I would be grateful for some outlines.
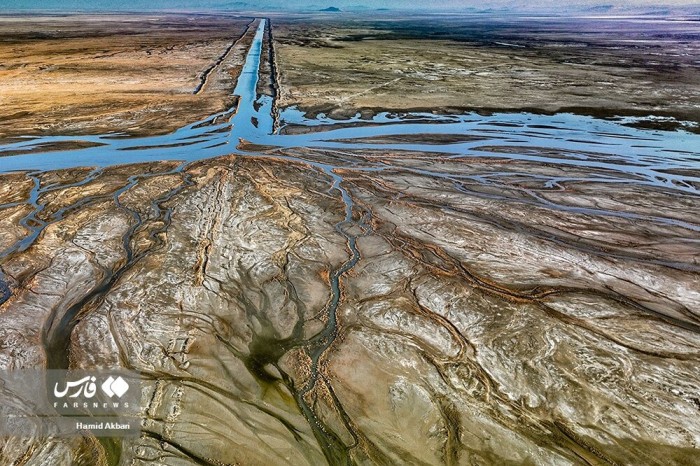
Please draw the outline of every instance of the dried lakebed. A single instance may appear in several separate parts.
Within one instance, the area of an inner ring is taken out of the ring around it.
[[[5,464],[696,464],[700,430],[699,411],[700,293],[698,173],[698,135],[633,129],[613,122],[572,115],[501,114],[490,116],[380,115],[370,120],[306,119],[292,108],[275,112],[273,96],[256,97],[266,22],[259,23],[235,92],[238,108],[164,136],[125,139],[114,136],[33,138],[5,145],[0,186],[0,368],[121,368],[139,371],[146,379],[140,437],[101,447],[89,434],[79,438],[12,438],[0,440],[0,457]],[[99,145],[71,151],[52,152],[50,145],[78,140]]]

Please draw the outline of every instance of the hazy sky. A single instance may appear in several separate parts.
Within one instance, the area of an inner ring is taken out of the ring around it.
[[[687,5],[698,5],[698,0],[578,0],[574,2],[563,2],[559,0],[423,0],[416,1],[404,0],[228,0],[0,0],[0,11],[36,9],[43,10],[49,9],[68,10],[152,10],[167,9],[176,10],[285,9],[317,9],[330,6],[334,6],[344,9],[353,9],[359,7],[375,9],[380,8],[400,9],[422,7],[428,9],[505,8],[519,10],[548,9],[560,9],[563,3],[571,7],[584,8],[603,5],[607,5],[615,9],[622,9],[632,7],[646,7],[660,5],[674,6]]]

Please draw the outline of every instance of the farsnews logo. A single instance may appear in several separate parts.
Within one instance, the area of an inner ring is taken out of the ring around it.
[[[62,390],[59,389],[59,383],[57,382],[54,387],[53,393],[56,398],[75,398],[80,397],[90,399],[94,397],[97,391],[96,377],[88,375],[78,380],[66,382]],[[100,386],[101,390],[110,398],[116,397],[121,398],[129,389],[129,385],[120,375],[116,379],[110,375]]]
[[[93,368],[88,370],[79,369],[71,370],[20,369],[0,370],[0,438],[15,436],[33,438],[40,434],[48,437],[65,435],[83,437],[88,430],[95,436],[122,437],[138,437],[141,424],[142,398],[150,393],[149,386],[144,387],[142,376],[138,372],[112,368],[101,369]]]

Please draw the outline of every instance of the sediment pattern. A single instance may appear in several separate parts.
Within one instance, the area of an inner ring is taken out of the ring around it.
[[[12,295],[1,305],[2,367],[120,367],[138,370],[148,380],[140,439],[120,442],[120,464],[669,464],[693,464],[700,431],[697,363],[699,352],[697,230],[659,220],[634,203],[638,187],[619,187],[613,195],[587,183],[522,180],[522,173],[539,169],[506,160],[458,160],[418,154],[357,154],[300,149],[267,151],[256,157],[225,157],[186,166],[171,163],[5,176],[1,207],[22,228],[4,229],[2,270]],[[5,441],[2,457],[45,465],[73,455],[75,464],[94,464],[94,438],[77,441]],[[691,197],[656,189],[653,197],[674,212],[698,213]],[[502,175],[486,183],[473,181],[497,171]],[[383,171],[366,170],[381,162]]]
[[[91,160],[103,166],[1,174],[0,184],[0,369],[130,369],[144,376],[139,438],[132,439],[13,437],[0,439],[1,465],[142,465],[562,464],[697,464],[700,435],[700,255],[697,154],[677,146],[694,139],[684,132],[671,143],[665,135],[606,131],[610,124],[571,128],[539,124],[527,117],[454,122],[423,114],[376,121],[284,120],[274,100],[281,91],[270,22],[259,22],[231,46],[238,58],[245,43],[251,44],[234,96],[239,106],[167,137],[127,140],[99,135],[71,161],[63,154],[31,154],[38,167],[52,156],[61,167]],[[181,159],[113,166],[134,153],[153,155],[139,160]],[[40,139],[10,146],[30,153],[46,149]],[[27,164],[29,154],[4,159]],[[265,80],[256,80],[262,55]]]

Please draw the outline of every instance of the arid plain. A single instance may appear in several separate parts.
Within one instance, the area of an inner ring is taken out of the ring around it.
[[[0,81],[2,85],[0,100],[3,110],[0,120],[0,139],[17,135],[86,134],[121,132],[132,134],[162,134],[176,129],[186,122],[201,119],[233,105],[231,92],[249,45],[232,39],[241,37],[253,18],[201,15],[193,17],[159,15],[149,16],[96,15],[75,17],[55,16],[3,18],[0,23]]]
[[[294,464],[637,465],[700,464],[700,224],[697,130],[700,29],[691,22],[647,23],[477,18],[396,18],[382,12],[379,18],[325,15],[260,18],[216,15],[5,17],[0,22],[0,98],[2,102],[0,160],[50,161],[69,153],[72,168],[17,170],[0,175],[0,364],[2,370],[127,368],[145,378],[139,437],[96,439],[89,431],[74,437],[13,436],[0,439],[0,464],[247,465]],[[110,150],[110,139],[92,140],[85,135],[122,132],[115,141],[164,134],[199,120],[205,132],[203,146],[188,146],[194,137],[117,149],[109,165],[91,164],[80,148]],[[257,43],[261,56],[253,111],[232,91]],[[229,131],[220,156],[182,162],[179,151],[210,150]],[[158,161],[119,164],[119,155],[145,150],[155,151]],[[10,145],[21,136],[72,136],[20,148]],[[262,115],[244,123],[239,119],[267,107],[275,137],[264,136]],[[467,115],[459,133],[430,115]],[[392,126],[381,122],[382,111],[400,119]],[[422,130],[401,130],[417,120]],[[294,119],[289,108],[306,116]]]

